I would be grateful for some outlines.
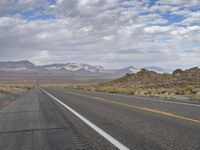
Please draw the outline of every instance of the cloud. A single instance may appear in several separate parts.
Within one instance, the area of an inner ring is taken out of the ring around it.
[[[46,0],[1,0],[0,3],[0,16],[5,16],[14,15],[18,13],[23,13],[29,11],[29,12],[33,12],[35,15],[39,13],[45,13],[46,10],[49,6],[49,2]]]
[[[167,4],[182,5],[196,5],[200,4],[200,1],[198,0],[162,0],[158,1],[158,3],[163,4]]]
[[[150,34],[161,33],[165,33],[170,31],[171,29],[172,31],[171,27],[167,26],[168,27],[158,26],[153,26],[149,27],[145,27],[144,30],[145,32]]]
[[[123,67],[129,65],[160,65],[170,67],[182,65],[189,66],[182,61],[187,61],[185,54],[189,55],[188,60],[195,58],[191,65],[200,65],[194,53],[186,52],[188,49],[198,51],[200,35],[199,17],[198,1],[170,1],[160,0],[151,5],[149,0],[127,0],[123,1],[119,0],[59,0],[52,2],[45,0],[30,0],[26,1],[20,0],[17,1],[13,0],[9,1],[3,0],[0,3],[0,60],[10,60],[29,59],[38,64],[42,64],[58,62],[74,62],[74,61],[87,63],[104,65],[107,67]]]
[[[184,15],[185,17],[185,19],[181,22],[178,24],[187,25],[199,24],[200,20],[200,11],[195,11],[197,12],[191,12]]]

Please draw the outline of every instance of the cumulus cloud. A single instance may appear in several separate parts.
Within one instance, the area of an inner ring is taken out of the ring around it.
[[[200,1],[198,0],[162,0],[158,1],[158,3],[163,4],[167,4],[182,5],[199,5],[200,3]]]
[[[49,2],[46,0],[1,0],[0,3],[0,16],[8,16],[12,14],[13,15],[14,15],[18,12],[24,13],[25,12],[30,11],[34,13],[36,15],[38,13],[44,13],[45,11],[49,6]]]
[[[153,65],[159,65],[165,67],[173,67],[193,65],[200,65],[200,62],[196,60],[198,54],[191,51],[200,51],[199,47],[200,31],[199,18],[199,1],[182,1],[160,0],[152,4],[150,0],[92,0],[59,0],[55,1],[39,0],[30,0],[26,1],[20,0],[1,0],[0,5],[0,61],[13,60],[28,59],[38,64],[42,64],[58,62],[80,62],[104,65],[109,68],[116,67],[123,67],[129,65],[136,65],[140,66]]]

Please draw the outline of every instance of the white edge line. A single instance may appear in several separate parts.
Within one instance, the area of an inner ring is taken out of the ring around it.
[[[67,105],[62,102],[58,99],[43,89],[40,89],[44,92],[49,96],[55,100],[66,108],[80,119],[93,129],[101,135],[116,147],[121,150],[131,150],[117,140],[110,135],[108,134],[100,128],[98,127],[90,121],[71,108]]]

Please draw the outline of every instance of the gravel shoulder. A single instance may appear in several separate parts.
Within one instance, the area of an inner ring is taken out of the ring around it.
[[[19,95],[17,94],[1,94],[0,92],[0,110],[8,105],[17,99]]]

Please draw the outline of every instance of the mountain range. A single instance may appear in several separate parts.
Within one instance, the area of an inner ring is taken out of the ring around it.
[[[23,61],[18,61],[0,62],[0,75],[12,74],[13,75],[44,75],[55,76],[53,75],[60,76],[86,76],[107,77],[120,77],[126,74],[127,73],[134,73],[138,72],[143,68],[138,68],[131,66],[125,68],[117,69],[106,69],[102,66],[99,65],[95,66],[86,64],[72,63],[52,64],[40,66],[38,66],[29,61],[25,60]],[[146,70],[153,71],[160,73],[167,73],[171,71],[172,70],[164,69],[156,66],[153,66],[149,67],[145,67]]]

